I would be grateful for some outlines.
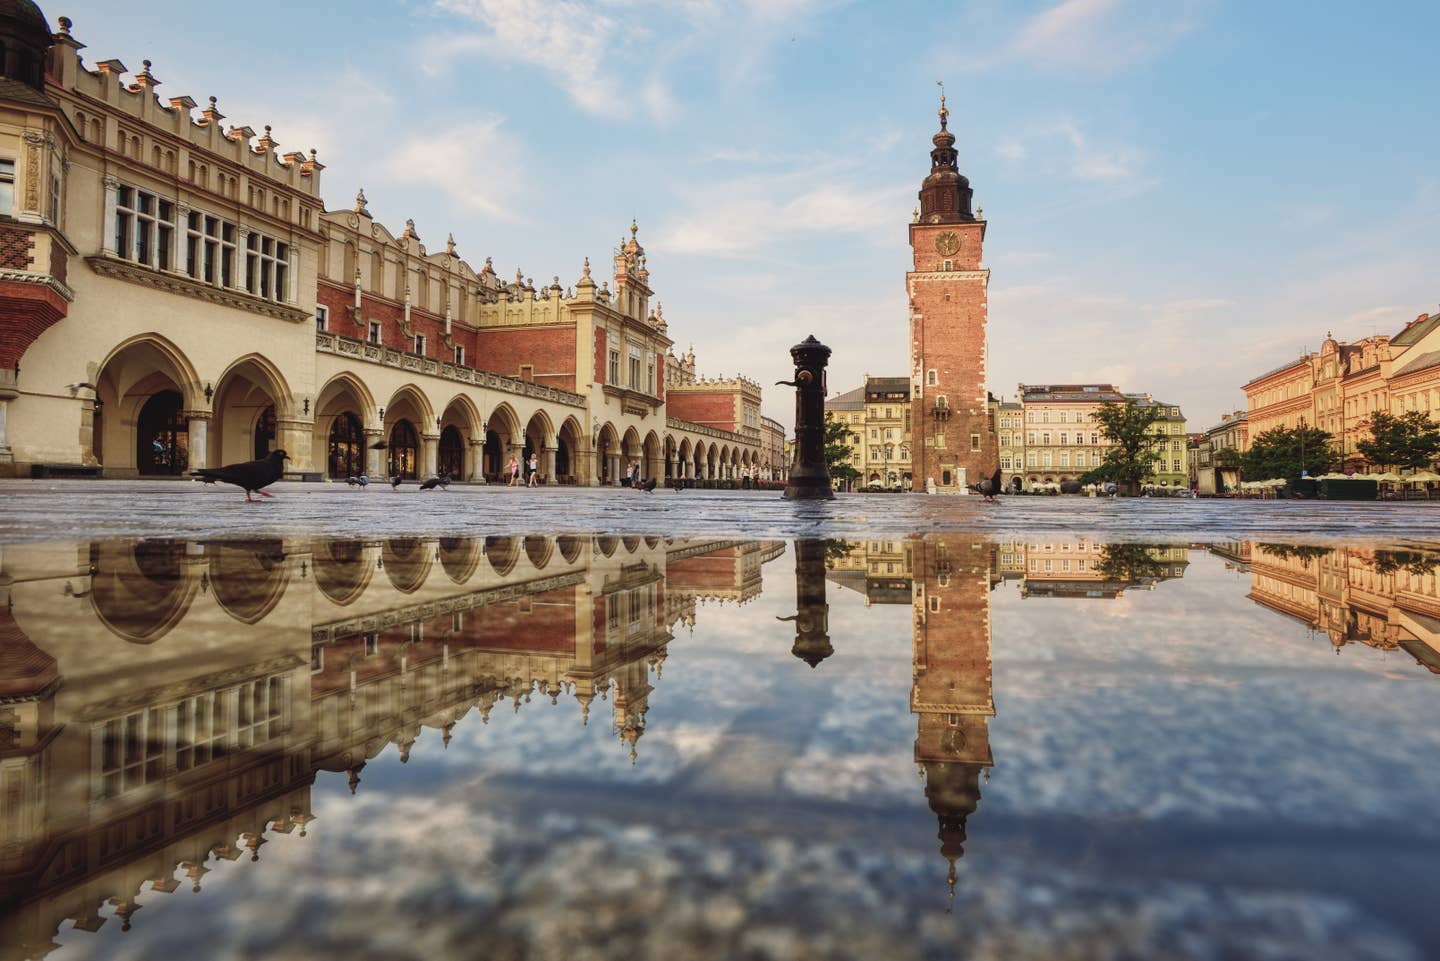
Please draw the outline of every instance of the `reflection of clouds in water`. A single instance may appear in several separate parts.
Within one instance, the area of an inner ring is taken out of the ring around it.
[[[1117,632],[1108,621],[1095,623],[1087,606],[1106,606],[1107,601],[1033,601],[997,596],[993,615],[997,717],[990,726],[998,774],[986,799],[1024,813],[1059,812],[1215,819],[1248,813],[1315,823],[1332,823],[1338,812],[1374,823],[1409,824],[1408,805],[1440,793],[1440,769],[1414,762],[1440,749],[1440,729],[1415,721],[1433,714],[1432,678],[1416,671],[1397,673],[1378,652],[1348,650],[1336,659],[1327,640],[1244,599],[1250,582],[1226,571],[1216,559],[1194,552],[1184,580],[1167,582],[1143,596],[1134,620]]]
[[[1079,873],[1035,858],[966,859],[950,916],[932,852],[910,852],[865,832],[835,842],[788,838],[761,831],[739,835],[660,830],[583,817],[513,816],[480,790],[378,803],[345,798],[319,804],[324,834],[280,837],[266,849],[266,863],[233,869],[224,902],[139,913],[135,930],[66,937],[78,947],[118,949],[122,959],[189,956],[198,942],[215,961],[273,958],[444,959],[477,957],[674,959],[823,957],[917,959],[964,955],[979,959],[1108,959],[1194,956],[1304,958],[1314,961],[1418,961],[1419,954],[1376,920],[1335,899]],[[147,907],[168,897],[150,894]]]

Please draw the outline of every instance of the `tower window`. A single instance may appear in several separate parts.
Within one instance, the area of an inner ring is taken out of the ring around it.
[[[927,373],[927,377],[926,381],[927,385],[933,386],[938,384],[938,375],[936,369],[930,369]]]
[[[970,447],[971,451],[980,451],[980,436],[977,432],[970,435]]]
[[[953,270],[953,261],[948,259],[943,262],[943,271],[949,272]]]

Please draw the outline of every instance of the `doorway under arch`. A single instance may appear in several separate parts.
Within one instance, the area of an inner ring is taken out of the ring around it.
[[[188,466],[188,419],[183,416],[183,396],[176,390],[162,390],[149,397],[141,407],[137,419],[137,435],[136,463],[141,475],[179,476]]]

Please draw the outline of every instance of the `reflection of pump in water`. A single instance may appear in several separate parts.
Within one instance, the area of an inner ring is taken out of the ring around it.
[[[797,614],[776,620],[795,622],[796,632],[792,653],[813,668],[833,653],[828,631],[828,605],[826,595],[825,564],[826,544],[824,540],[809,539],[794,541],[796,580]]]

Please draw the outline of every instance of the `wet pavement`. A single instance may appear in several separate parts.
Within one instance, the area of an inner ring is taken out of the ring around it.
[[[1430,811],[1440,783],[1440,554],[1408,544],[1305,545],[1284,540],[938,535],[845,539],[367,535],[210,538],[45,538],[28,504],[0,554],[0,958],[538,958],[1421,959],[1440,956],[1440,921],[1432,909],[1440,835]],[[621,530],[643,496],[621,492],[454,492],[431,501],[386,492],[304,494],[245,512],[210,493],[155,485],[143,500],[186,505],[177,522],[226,530],[283,517],[356,530],[397,512],[439,526],[439,498],[507,517],[614,511]],[[1111,506],[1014,500],[998,508],[1031,518],[1132,517]],[[103,495],[76,510],[75,525],[158,522]],[[921,499],[876,499],[887,523],[935,509]],[[1197,504],[1124,504],[1168,525]],[[691,498],[735,511],[772,497],[735,494]],[[859,523],[843,500],[826,523]]]
[[[1292,542],[1425,544],[1440,540],[1440,500],[1378,503],[1201,499],[1126,499],[1018,496],[987,505],[978,496],[847,494],[823,503],[787,503],[776,492],[660,491],[649,494],[618,488],[515,488],[456,485],[448,491],[422,492],[409,482],[396,493],[381,483],[360,491],[334,484],[276,484],[274,498],[249,505],[237,489],[185,481],[0,481],[0,542],[68,536],[150,536],[157,532],[186,537],[330,535],[371,536],[593,532],[663,536],[833,537],[903,536],[943,532],[978,532],[995,539],[1043,534],[1096,537],[1117,541],[1282,538]]]

